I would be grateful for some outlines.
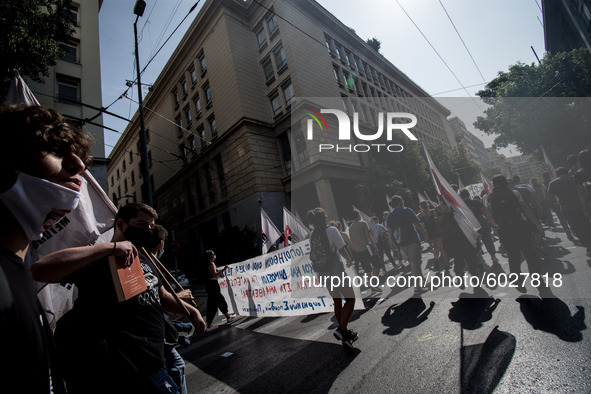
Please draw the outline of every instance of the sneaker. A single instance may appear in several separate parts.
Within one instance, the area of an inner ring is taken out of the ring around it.
[[[342,341],[343,341],[343,337],[344,339],[346,335],[340,327],[339,327],[334,331],[333,335],[337,340]]]
[[[187,337],[192,337],[195,331],[195,327],[190,323],[189,323],[174,321],[173,324],[180,336]]]
[[[499,264],[499,259],[495,257],[491,257],[491,260],[493,264]]]
[[[348,339],[352,341],[354,341],[358,339],[358,333],[351,329],[349,329],[348,332]]]
[[[206,330],[206,332],[210,332],[215,330],[219,328],[219,326],[213,326],[213,325],[209,327]]]
[[[517,290],[522,293],[526,293],[527,291],[527,290],[524,286],[520,285],[518,287],[517,285]]]

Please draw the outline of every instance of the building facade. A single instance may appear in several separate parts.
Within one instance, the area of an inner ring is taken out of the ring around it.
[[[483,142],[477,137],[470,132],[468,130],[463,121],[457,117],[453,117],[448,120],[455,136],[456,141],[458,144],[462,144],[470,155],[473,161],[479,165],[484,170],[490,168],[489,154],[486,149]]]
[[[570,51],[579,48],[586,48],[591,51],[591,0],[543,0],[542,5],[544,25],[544,33],[545,47],[546,51],[555,53],[556,52]]]
[[[537,162],[531,156],[527,155],[521,155],[507,158],[508,163],[509,162],[511,170],[511,176],[518,175],[523,183],[529,183],[531,178],[537,178],[539,182],[541,179],[541,175],[543,171],[543,167],[541,167],[539,162]]]
[[[230,248],[249,233],[260,234],[260,207],[280,227],[282,223],[282,207],[286,205],[302,217],[312,205],[325,207],[331,218],[338,218],[354,204],[359,205],[359,197],[355,191],[371,181],[371,162],[365,154],[337,155],[319,155],[310,149],[305,134],[307,119],[296,110],[315,103],[305,98],[330,98],[348,114],[359,113],[360,129],[375,130],[380,113],[394,109],[416,113],[419,119],[415,132],[426,142],[440,140],[450,149],[456,145],[446,119],[450,112],[433,100],[399,70],[313,0],[281,1],[219,0],[206,2],[144,100],[151,185],[154,191],[154,204],[166,228],[174,230],[179,257],[191,276],[187,262],[199,260],[206,249]],[[142,201],[142,183],[138,142],[139,120],[136,114],[111,153],[108,172],[109,196],[120,203],[134,199]],[[245,257],[236,248],[227,258],[232,261]],[[220,245],[220,238],[231,244]]]
[[[49,75],[42,83],[26,80],[28,85],[41,105],[58,110],[69,121],[83,125],[84,129],[91,135],[94,141],[91,152],[93,162],[90,171],[102,187],[107,191],[107,166],[104,145],[104,136],[102,124],[102,115],[97,109],[102,107],[102,99],[100,61],[99,28],[99,16],[102,0],[77,0],[71,2],[67,11],[67,16],[74,22],[75,30],[71,39],[67,42],[60,43],[64,49],[64,54],[49,71]]]

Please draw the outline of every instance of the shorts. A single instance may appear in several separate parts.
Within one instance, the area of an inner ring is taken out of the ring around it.
[[[420,244],[417,243],[404,246],[400,246],[400,248],[406,255],[408,260],[410,264],[414,263],[419,264],[421,263],[421,248]]]

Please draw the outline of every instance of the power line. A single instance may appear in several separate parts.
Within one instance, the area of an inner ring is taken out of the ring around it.
[[[447,63],[435,48],[422,31],[407,12],[404,8],[399,2],[398,0],[395,0],[396,2],[415,27],[427,42],[440,59],[444,64],[450,72],[466,93],[470,96],[470,94],[456,75]]]
[[[487,82],[482,73],[471,53],[467,46],[458,30],[453,21],[451,17],[443,4],[441,0],[439,0],[439,2],[446,14],[449,20],[461,41],[463,45],[479,73],[483,81],[483,82],[487,83]]]

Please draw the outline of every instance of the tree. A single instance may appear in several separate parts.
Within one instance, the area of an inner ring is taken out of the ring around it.
[[[17,1],[0,1],[0,95],[5,97],[14,69],[18,70],[20,74],[40,83],[49,75],[49,68],[55,64],[55,60],[63,55],[63,50],[60,46],[60,42],[66,42],[74,32],[72,20],[68,16],[68,9],[71,0],[21,0]]]
[[[498,77],[488,83],[485,89],[477,93],[489,107],[485,111],[485,116],[477,119],[474,126],[490,135],[496,135],[494,146],[505,147],[514,143],[523,154],[536,154],[540,158],[540,146],[543,146],[553,162],[562,163],[567,156],[591,145],[591,133],[589,133],[589,114],[591,110],[591,94],[591,55],[587,49],[578,49],[570,52],[547,54],[539,65],[518,63],[509,67],[509,72],[499,72]]]
[[[379,53],[380,51],[381,45],[381,41],[374,37],[374,38],[367,39],[367,41],[366,41],[369,46],[377,52]]]

